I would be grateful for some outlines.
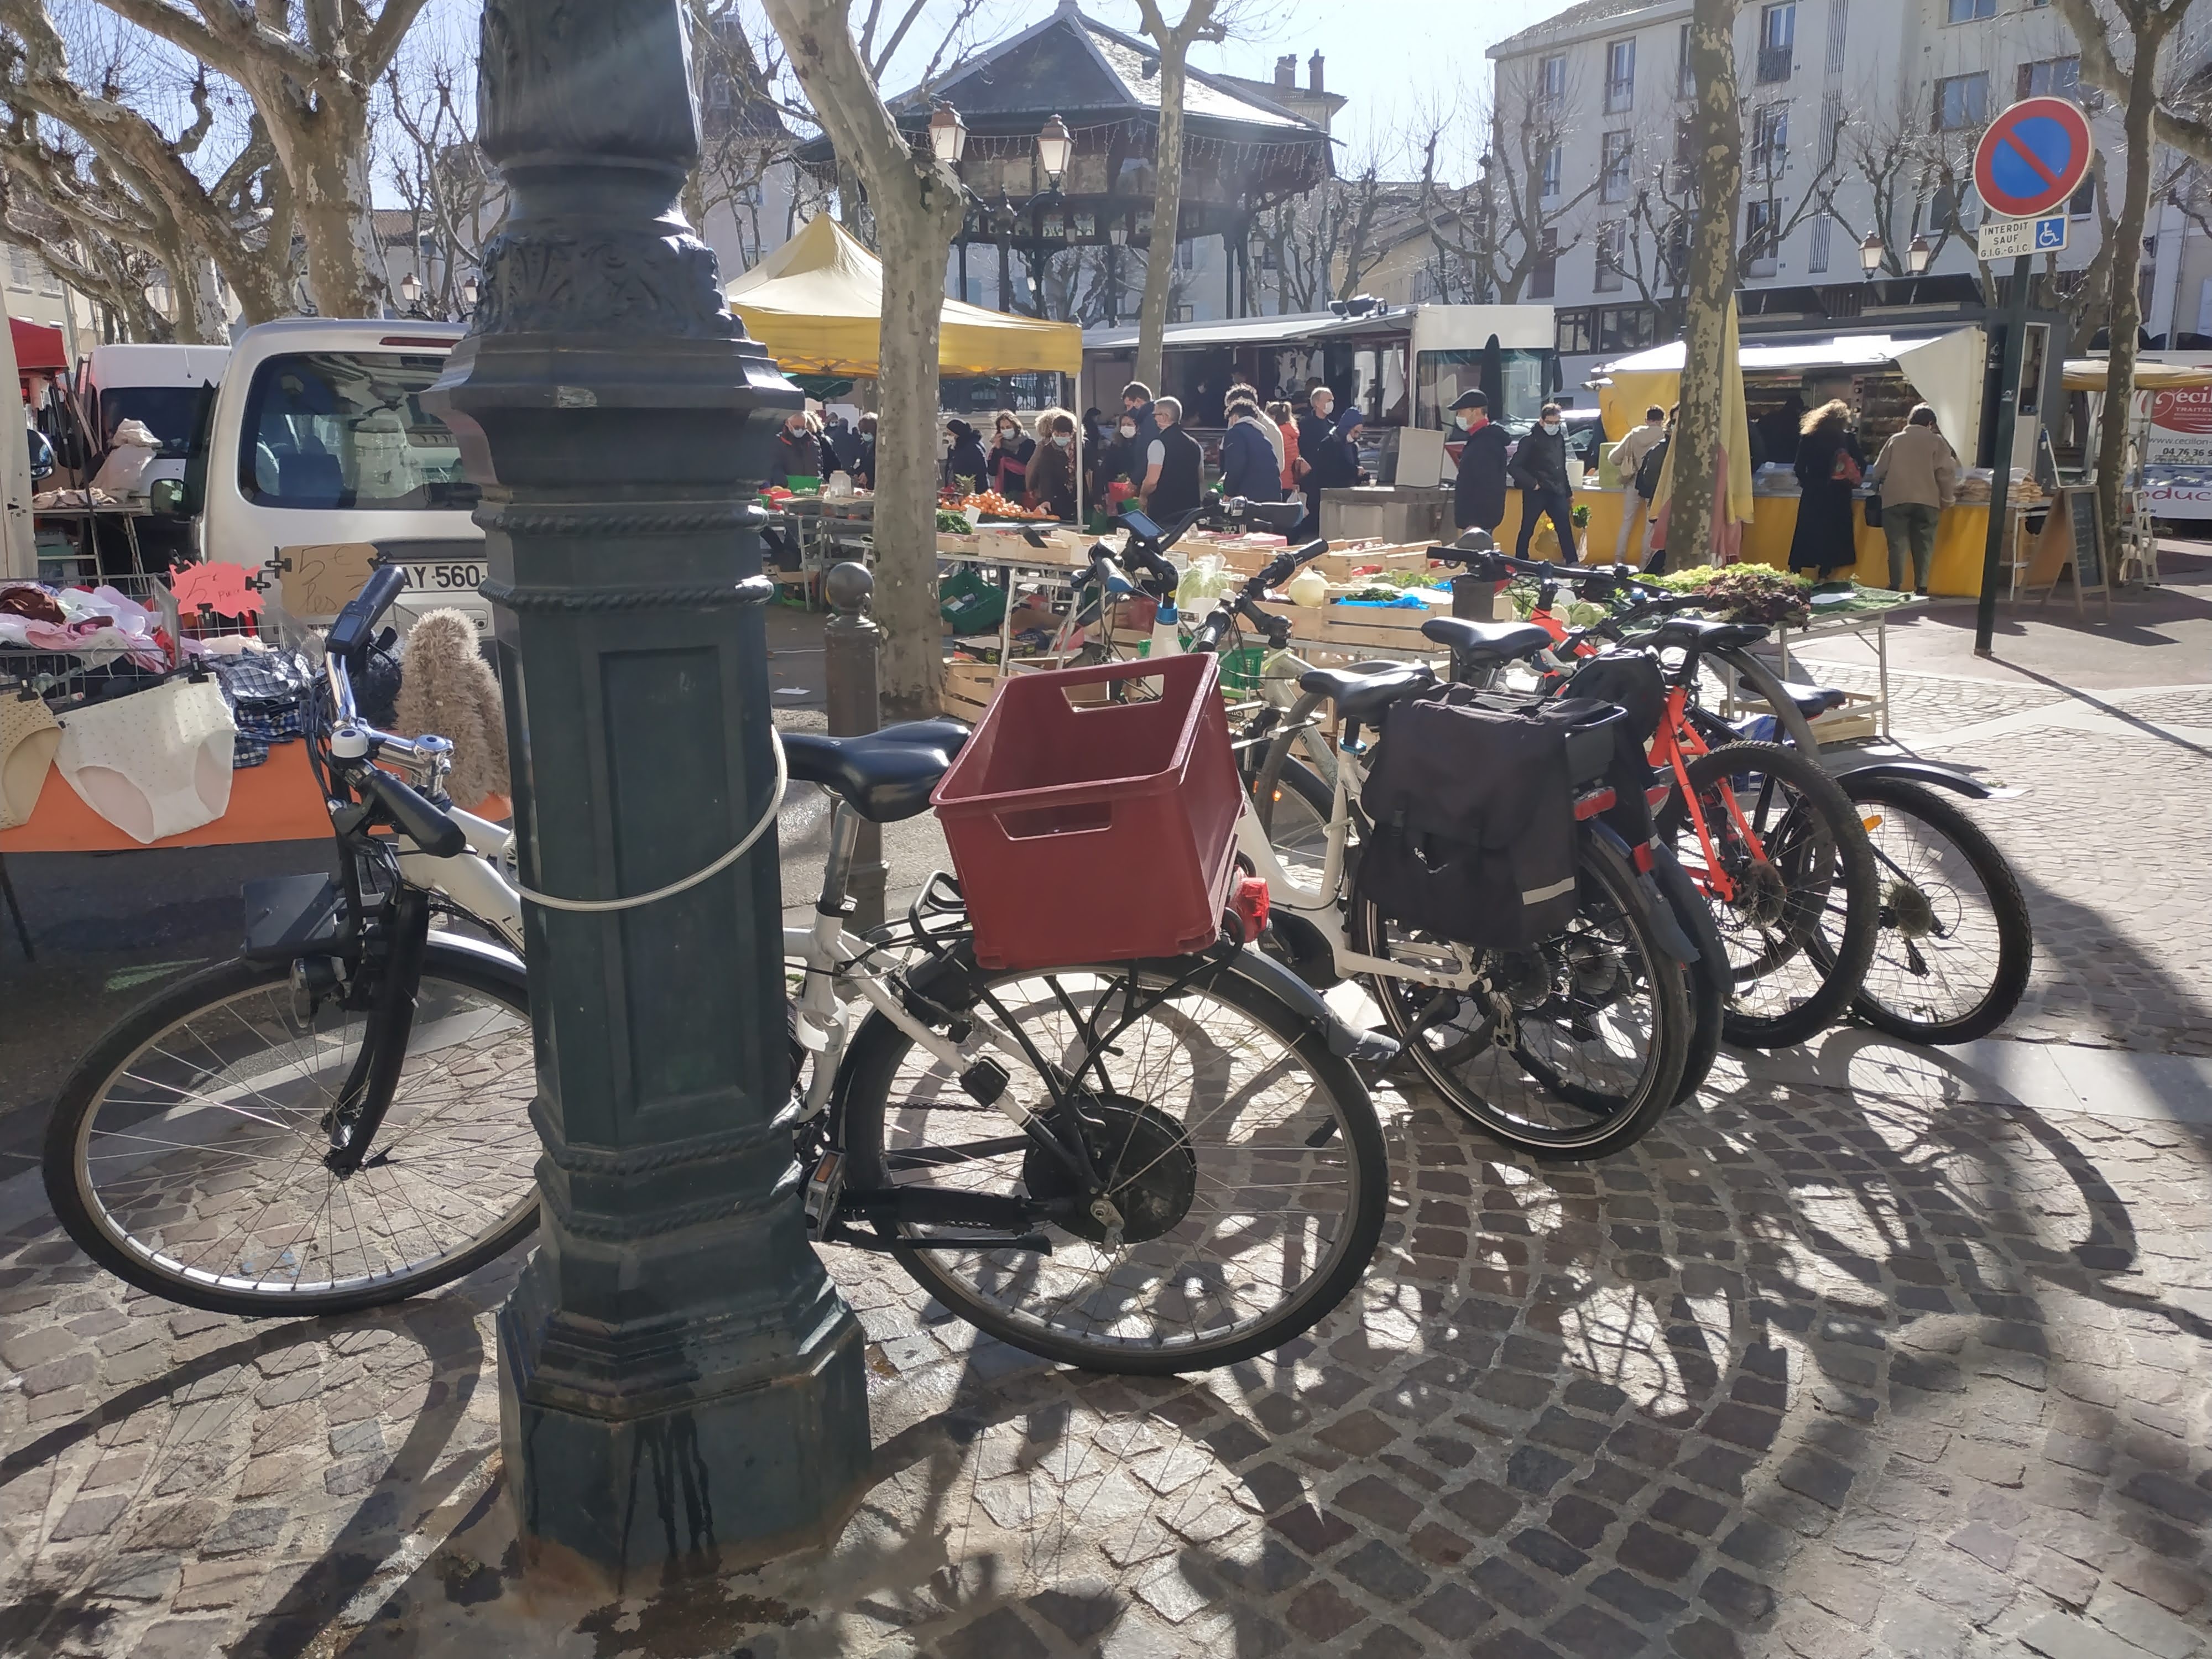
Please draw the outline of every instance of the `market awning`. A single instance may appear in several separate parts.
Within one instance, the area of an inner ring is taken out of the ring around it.
[[[1977,325],[1875,333],[1747,338],[1741,345],[1740,365],[1743,376],[1832,370],[1843,374],[1895,366],[1936,410],[1940,427],[1963,454],[1978,444],[1985,349],[1984,331]],[[1600,368],[1595,377],[1607,433],[1626,432],[1649,405],[1669,406],[1677,400],[1686,349],[1679,340],[1615,360]]]
[[[884,271],[880,262],[825,214],[817,215],[780,249],[726,286],[726,295],[753,337],[763,343],[785,372],[873,378],[879,367]],[[941,311],[940,373],[970,377],[1052,370],[1072,375],[1080,373],[1082,335],[1077,325],[1004,314],[947,298]]]
[[[61,329],[38,325],[10,317],[9,320],[12,341],[19,373],[66,370],[69,367],[66,343]]]
[[[1411,307],[1379,309],[1361,316],[1344,316],[1329,311],[1170,325],[1164,331],[1164,349],[1194,349],[1222,346],[1261,346],[1379,333],[1405,333],[1412,328],[1415,312]],[[1134,350],[1139,330],[1134,325],[1090,328],[1082,336],[1085,353],[1109,353]]]
[[[2163,390],[2212,386],[2212,368],[2137,361],[2135,366],[2134,381],[2136,391]],[[2106,389],[2108,365],[2105,358],[2069,359],[2064,363],[2064,384],[2066,390],[2102,392]]]

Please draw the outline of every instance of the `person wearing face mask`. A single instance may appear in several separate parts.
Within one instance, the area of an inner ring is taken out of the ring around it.
[[[1291,405],[1287,402],[1275,401],[1267,405],[1266,417],[1275,426],[1280,436],[1284,460],[1280,473],[1281,493],[1277,499],[1286,501],[1296,492],[1305,466],[1299,454],[1297,430]]]
[[[1666,432],[1666,412],[1661,406],[1648,406],[1644,424],[1630,430],[1609,452],[1609,459],[1621,481],[1621,524],[1615,552],[1616,563],[1626,558],[1632,533],[1636,535],[1640,557],[1649,502],[1639,494],[1636,483],[1638,470],[1645,455],[1663,441]]]
[[[1133,478],[1142,478],[1142,459],[1159,434],[1152,392],[1144,382],[1133,381],[1125,386],[1122,398],[1125,425],[1133,423],[1135,429],[1132,436],[1135,445],[1130,470]]]
[[[782,483],[788,477],[811,477],[825,480],[836,469],[836,459],[821,436],[819,420],[803,409],[789,411],[776,441],[775,483]]]
[[[1459,530],[1479,529],[1493,533],[1504,516],[1507,485],[1507,461],[1510,441],[1504,429],[1490,419],[1486,396],[1478,390],[1462,394],[1453,404],[1454,421],[1462,440],[1455,487],[1454,511],[1455,526]]]
[[[876,470],[878,416],[872,411],[861,415],[858,428],[860,447],[853,471],[856,488],[873,490]]]
[[[1023,501],[1029,508],[1048,510],[1061,522],[1074,522],[1077,515],[1075,421],[1066,410],[1051,408],[1040,415],[1038,426],[1044,437],[1029,464],[1027,471],[1028,489]]]
[[[1014,411],[1001,410],[996,418],[996,436],[988,455],[992,488],[1009,501],[1020,500],[1028,491],[1028,466],[1038,446],[1023,432]]]
[[[1509,480],[1522,490],[1522,518],[1515,556],[1526,559],[1539,519],[1548,514],[1559,539],[1562,562],[1577,562],[1577,546],[1562,408],[1557,404],[1546,404],[1540,412],[1539,424],[1516,444],[1508,467]]]
[[[951,447],[945,463],[945,480],[948,486],[963,488],[971,493],[979,493],[988,483],[988,465],[979,434],[964,421],[954,419],[948,422],[946,428],[951,439]]]
[[[1310,391],[1310,413],[1298,422],[1298,451],[1306,468],[1301,483],[1308,509],[1297,534],[1309,538],[1320,534],[1322,491],[1327,489],[1348,487],[1356,482],[1356,462],[1351,460],[1335,421],[1335,398],[1332,389],[1322,385]]]
[[[1146,475],[1139,492],[1146,514],[1162,526],[1170,525],[1199,507],[1204,494],[1204,458],[1202,447],[1181,427],[1182,410],[1178,399],[1163,397],[1155,405],[1160,431],[1145,453]]]

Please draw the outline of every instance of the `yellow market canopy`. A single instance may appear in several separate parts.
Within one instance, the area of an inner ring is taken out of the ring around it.
[[[881,263],[823,212],[810,221],[788,242],[726,286],[726,295],[753,337],[763,343],[785,372],[866,378],[878,374],[884,272]],[[940,371],[945,375],[974,376],[1051,370],[1074,376],[1080,371],[1082,339],[1079,325],[1000,313],[947,297],[941,310]]]

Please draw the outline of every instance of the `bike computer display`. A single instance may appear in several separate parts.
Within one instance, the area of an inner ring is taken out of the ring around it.
[[[1133,537],[1143,540],[1152,541],[1159,539],[1164,533],[1160,526],[1142,512],[1135,509],[1125,507],[1119,516]]]

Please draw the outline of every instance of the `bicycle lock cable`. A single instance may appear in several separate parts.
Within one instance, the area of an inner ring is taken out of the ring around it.
[[[766,811],[742,841],[708,866],[680,880],[645,894],[622,898],[594,901],[563,898],[536,891],[516,882],[517,890],[522,897],[543,907],[569,913],[601,914],[639,908],[685,891],[720,874],[740,859],[777,820],[789,783],[786,751],[773,724],[769,729],[775,772],[775,786]]]

